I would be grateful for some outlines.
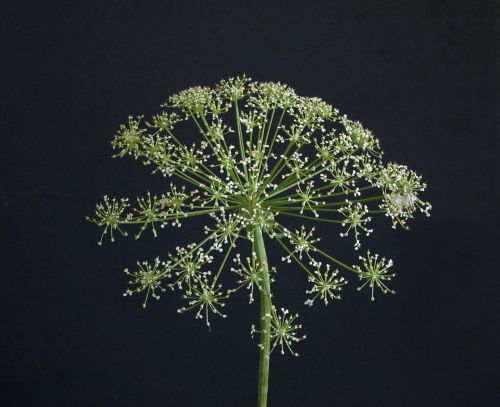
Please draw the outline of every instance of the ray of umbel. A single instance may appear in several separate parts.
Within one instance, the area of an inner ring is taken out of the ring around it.
[[[181,313],[192,311],[210,327],[211,316],[226,317],[225,305],[228,297],[246,290],[251,304],[259,296],[260,312],[258,324],[251,327],[251,334],[258,334],[260,354],[257,406],[267,406],[270,354],[275,351],[297,355],[295,344],[305,338],[297,314],[277,305],[272,287],[287,263],[296,263],[298,272],[303,272],[309,287],[305,292],[304,303],[309,306],[321,301],[326,305],[340,298],[349,274],[360,280],[358,290],[367,287],[373,301],[376,290],[386,293],[394,293],[387,285],[396,274],[390,272],[393,262],[368,251],[356,266],[346,264],[339,253],[330,253],[323,250],[314,224],[327,225],[341,237],[352,239],[355,251],[360,249],[362,237],[372,234],[370,223],[373,217],[381,215],[388,217],[394,227],[408,228],[407,222],[417,211],[429,216],[430,204],[419,197],[425,186],[420,176],[403,165],[383,161],[378,139],[358,122],[349,119],[320,99],[299,96],[288,85],[272,82],[256,82],[242,76],[220,81],[214,88],[193,86],[170,97],[160,113],[145,122],[142,116],[128,117],[128,122],[120,127],[112,142],[117,157],[132,156],[170,180],[158,196],[147,192],[132,205],[128,199],[105,197],[96,207],[95,216],[87,219],[102,228],[99,245],[107,235],[112,242],[118,236],[127,236],[129,227],[135,228],[134,237],[139,238],[149,230],[155,238],[163,227],[179,227],[191,217],[206,218],[207,224],[195,241],[151,261],[139,261],[134,269],[124,269],[130,280],[124,295],[144,292],[144,308],[150,298],[158,299],[167,288],[181,292],[184,303],[177,311]],[[282,251],[283,266],[271,267],[268,263],[265,246],[273,241]],[[186,132],[197,132],[199,140],[189,145],[183,142]],[[288,219],[305,222],[298,229],[286,226]],[[233,287],[223,288],[222,275],[225,283],[233,281]]]

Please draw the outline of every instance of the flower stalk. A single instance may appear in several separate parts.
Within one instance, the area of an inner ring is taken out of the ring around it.
[[[262,268],[262,284],[263,288],[260,292],[260,341],[261,347],[259,360],[258,393],[258,398],[257,407],[267,407],[267,402],[269,379],[270,355],[270,339],[271,325],[269,316],[271,315],[270,280],[267,257],[263,235],[260,227],[256,227],[254,231],[254,238],[256,258]]]

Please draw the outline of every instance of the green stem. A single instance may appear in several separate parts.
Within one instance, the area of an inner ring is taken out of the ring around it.
[[[263,286],[260,292],[260,342],[262,346],[260,353],[259,367],[257,407],[267,407],[267,400],[269,376],[270,350],[270,339],[271,321],[269,317],[265,317],[271,315],[270,281],[269,276],[269,272],[265,247],[262,232],[260,227],[255,227],[254,232],[254,242],[257,259],[262,268],[263,278]]]

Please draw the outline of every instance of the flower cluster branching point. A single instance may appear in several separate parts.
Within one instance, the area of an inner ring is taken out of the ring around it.
[[[292,347],[306,336],[299,333],[298,315],[276,306],[272,282],[282,276],[282,269],[293,263],[303,272],[309,285],[305,292],[305,304],[311,306],[318,300],[326,305],[338,300],[347,283],[345,273],[353,273],[361,279],[360,289],[369,286],[373,300],[375,287],[385,293],[393,293],[385,284],[395,276],[389,272],[393,262],[368,251],[358,265],[348,266],[338,253],[330,253],[321,247],[321,225],[353,239],[354,250],[359,250],[362,240],[373,232],[370,221],[377,216],[388,216],[392,226],[406,228],[417,211],[429,216],[431,205],[420,197],[427,186],[416,173],[403,165],[384,162],[379,140],[359,122],[351,120],[320,98],[299,96],[290,86],[277,82],[256,82],[245,75],[219,81],[215,87],[197,86],[179,92],[169,98],[159,113],[144,121],[142,116],[131,116],[118,130],[112,141],[115,157],[131,156],[170,180],[158,194],[148,192],[134,200],[104,197],[96,206],[95,215],[86,219],[102,228],[99,244],[107,237],[113,242],[118,235],[125,237],[132,228],[137,239],[147,234],[158,236],[164,228],[179,228],[191,218],[205,219],[206,223],[198,241],[177,248],[152,262],[138,262],[135,270],[124,270],[130,279],[125,295],[145,292],[144,307],[150,296],[157,299],[168,288],[180,292],[186,303],[178,309],[181,313],[193,310],[210,328],[210,315],[227,316],[223,310],[230,297],[245,289],[252,304],[258,295],[272,305],[263,320],[272,343],[269,353],[275,348],[297,354]],[[270,268],[257,245],[260,233],[267,237],[267,242],[282,251],[283,266]],[[185,132],[195,132],[199,137],[196,141],[185,142]],[[288,225],[288,220],[303,221],[301,226]],[[265,331],[252,326],[252,333]]]

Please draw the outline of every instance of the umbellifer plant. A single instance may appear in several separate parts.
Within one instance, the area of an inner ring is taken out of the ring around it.
[[[142,116],[128,118],[128,123],[120,127],[112,142],[117,157],[131,156],[142,161],[167,178],[175,178],[180,184],[170,182],[158,196],[148,192],[132,206],[126,198],[105,198],[96,207],[96,216],[88,219],[104,229],[99,244],[107,234],[113,242],[116,234],[127,235],[126,227],[137,226],[136,239],[148,228],[156,238],[159,227],[178,227],[189,218],[207,215],[209,224],[195,241],[151,262],[139,261],[135,270],[125,269],[130,286],[123,295],[145,292],[144,308],[149,297],[157,299],[168,288],[181,291],[186,304],[177,309],[180,314],[191,310],[210,327],[210,314],[226,317],[223,310],[228,297],[247,288],[251,304],[257,295],[261,305],[258,326],[252,325],[251,334],[258,334],[260,352],[257,406],[267,406],[270,355],[275,349],[297,355],[293,345],[304,339],[297,314],[275,305],[272,285],[280,270],[269,266],[266,254],[266,243],[273,241],[282,248],[285,265],[294,261],[308,280],[305,304],[311,306],[321,300],[325,305],[338,298],[347,281],[343,274],[352,274],[359,283],[357,290],[367,288],[373,301],[376,288],[383,293],[394,293],[386,284],[395,276],[390,270],[394,262],[369,252],[359,258],[359,264],[351,266],[321,249],[313,227],[286,228],[287,218],[298,218],[308,223],[323,222],[337,228],[341,237],[352,237],[355,251],[361,247],[361,236],[371,234],[370,221],[377,214],[388,216],[394,227],[407,228],[407,222],[417,210],[429,216],[430,204],[421,200],[418,195],[426,188],[420,176],[403,165],[383,162],[378,140],[358,122],[349,119],[320,99],[298,96],[288,85],[272,82],[256,82],[243,76],[220,81],[215,87],[193,87],[171,96],[161,112],[143,124]],[[233,286],[225,290],[221,283],[222,272],[232,274]],[[184,142],[184,134],[195,131],[200,140],[189,145]],[[241,242],[248,242],[240,256]]]

